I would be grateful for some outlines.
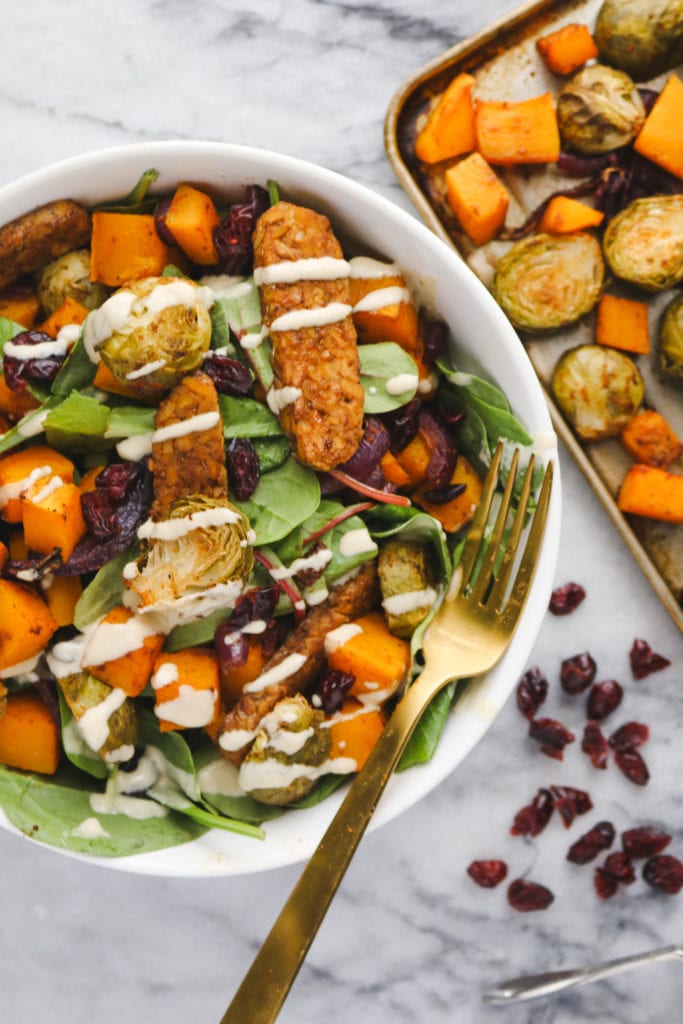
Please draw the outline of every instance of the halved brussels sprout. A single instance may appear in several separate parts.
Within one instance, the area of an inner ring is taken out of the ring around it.
[[[132,282],[109,297],[103,305],[89,315],[84,326],[84,342],[89,352],[98,353],[114,377],[146,398],[156,398],[176,384],[181,377],[195,369],[202,363],[211,341],[211,322],[209,308],[213,300],[213,292],[191,280],[177,277],[154,277]]]
[[[594,35],[602,59],[615,67],[625,71],[637,81],[643,81],[674,67],[683,60],[683,0],[604,0],[597,17]]]
[[[683,194],[649,196],[638,199],[610,220],[603,237],[604,255],[611,269],[616,276],[651,291],[661,291],[674,286],[683,279]]]
[[[668,304],[665,308],[660,326],[659,337],[659,354],[661,368],[666,375],[676,380],[683,381],[683,293],[679,293]]]
[[[617,435],[638,410],[644,397],[644,383],[639,370],[632,359],[621,351],[596,344],[584,344],[569,350],[561,356],[553,373],[551,385],[557,404],[580,438],[585,441],[596,441]]]
[[[114,691],[110,686],[91,675],[86,670],[57,680],[66,702],[73,715],[83,739],[103,760],[113,764],[128,760],[133,756],[138,739],[138,718],[134,702],[120,691]],[[103,714],[95,710],[101,706],[106,709]],[[105,708],[105,701],[111,702]]]
[[[125,599],[128,604],[141,610],[153,610],[163,617],[167,628],[181,621],[192,621],[219,607],[229,606],[239,594],[253,566],[253,535],[247,517],[231,503],[201,495],[192,495],[175,500],[163,519],[144,523],[137,533],[143,542],[143,549],[136,563],[125,569],[124,582],[128,589]]]
[[[402,595],[416,595],[420,602],[417,607],[409,607],[404,611],[393,613],[385,608],[385,614],[390,631],[397,636],[410,639],[415,629],[430,611],[437,594],[431,589],[434,581],[435,575],[426,547],[414,542],[392,539],[380,545],[377,564],[382,598],[391,608],[391,602],[387,600]]]
[[[604,278],[604,263],[599,244],[594,237],[585,233],[566,235],[553,235],[542,233],[527,237],[515,243],[499,261],[495,269],[493,284],[493,294],[515,327],[531,330],[543,330],[557,328],[573,322],[591,310],[600,295]]]
[[[646,114],[643,102],[634,81],[625,73],[602,64],[593,64],[583,68],[564,85],[557,98],[557,112],[558,126],[563,144],[585,154],[598,154],[626,145],[634,139],[643,124]]]
[[[43,310],[49,315],[58,309],[68,297],[91,310],[100,306],[108,297],[110,290],[104,285],[90,281],[90,251],[86,248],[70,251],[47,264],[40,272],[37,283],[38,296]]]
[[[331,748],[330,730],[321,726],[325,716],[321,711],[315,710],[300,693],[282,700],[262,720],[259,731],[239,771],[239,783],[242,789],[259,802],[277,805],[289,804],[308,794],[318,777],[316,770],[328,759]]]

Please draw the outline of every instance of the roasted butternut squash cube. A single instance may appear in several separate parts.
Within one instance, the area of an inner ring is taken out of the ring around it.
[[[50,775],[56,772],[60,757],[60,744],[59,729],[48,707],[35,692],[18,693],[8,695],[5,713],[0,718],[0,763],[16,769]]]
[[[482,482],[474,468],[464,456],[459,455],[450,481],[450,485],[465,484],[465,489],[461,494],[442,504],[431,503],[425,496],[432,486],[424,482],[412,495],[413,501],[431,515],[440,521],[446,533],[455,532],[470,522],[473,517],[480,499],[482,490]]]
[[[123,653],[100,663],[88,665],[88,671],[93,675],[113,688],[123,690],[129,697],[137,697],[145,688],[151,677],[156,659],[160,654],[164,641],[163,634],[150,632],[141,620],[136,619],[134,612],[122,605],[117,605],[104,616],[96,630],[104,630],[110,640],[104,645],[112,651],[123,649]]]
[[[37,445],[18,451],[14,451],[0,457],[0,507],[4,520],[13,523],[20,523],[23,517],[22,497],[29,490],[37,485],[43,487],[52,477],[58,476],[65,482],[72,483],[74,473],[74,464],[59,452],[45,445]]]
[[[332,743],[329,759],[347,758],[355,764],[355,770],[359,771],[364,765],[384,727],[385,721],[382,713],[378,708],[368,707],[353,699],[345,701],[338,713],[332,717],[329,729]]]
[[[31,497],[22,497],[24,536],[28,549],[48,554],[55,548],[59,548],[63,561],[67,561],[78,542],[88,529],[82,512],[80,490],[72,483],[65,482],[51,490],[49,484]]]
[[[372,278],[350,278],[351,301],[353,308],[353,320],[360,343],[370,343],[382,341],[394,341],[411,355],[420,357],[422,347],[419,332],[418,312],[410,296],[405,279],[401,274]]]
[[[0,670],[8,669],[21,664],[32,658],[43,650],[58,627],[58,623],[44,600],[28,586],[5,579],[0,579]]]
[[[482,245],[493,239],[503,225],[509,204],[509,194],[507,189],[484,158],[478,153],[473,153],[447,170],[445,174],[448,204],[462,228],[476,245]]]
[[[82,584],[79,576],[54,576],[49,586],[44,589],[45,601],[60,627],[73,624],[76,605],[82,593]]]
[[[206,648],[197,647],[160,655],[155,662],[152,680],[156,698],[155,709],[162,732],[189,728],[210,727],[215,720],[220,701],[218,666],[214,652]]]
[[[327,660],[330,668],[352,674],[355,680],[349,692],[351,696],[371,695],[379,700],[386,700],[404,680],[410,667],[411,659],[409,642],[394,635],[390,632],[384,615],[380,612],[373,612],[351,621],[348,638],[328,651]]]
[[[505,166],[556,162],[560,152],[560,138],[553,96],[547,92],[526,100],[516,101],[480,100],[475,105],[475,128],[477,140],[477,149],[487,162]]]

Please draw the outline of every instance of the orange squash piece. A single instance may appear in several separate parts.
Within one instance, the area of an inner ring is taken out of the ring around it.
[[[159,655],[163,646],[164,638],[163,634],[149,634],[143,638],[140,645],[124,654],[97,665],[89,665],[87,671],[113,688],[121,689],[130,697],[137,697],[145,688],[151,677],[156,659]],[[134,612],[122,605],[116,605],[103,618],[101,622],[114,627],[119,627],[122,633],[126,634],[126,625],[134,616]]]
[[[104,363],[100,361],[97,366],[93,380],[93,386],[105,391],[127,397],[133,398],[140,402],[146,402],[146,399],[140,395],[139,390],[134,387],[133,383],[127,385],[115,377]]]
[[[79,489],[82,494],[96,490],[96,482],[98,477],[105,467],[103,466],[94,466],[85,473],[79,482]]]
[[[488,163],[506,166],[557,162],[560,151],[560,139],[553,95],[547,92],[526,100],[514,101],[480,100],[475,104],[475,127],[478,151]]]
[[[159,237],[155,228],[154,216],[149,214],[135,214],[95,211],[92,216],[91,261],[91,280],[116,288],[127,282],[151,276],[159,276],[169,261],[169,248]]]
[[[424,480],[431,456],[431,447],[423,432],[419,429],[417,435],[402,449],[396,454],[396,458],[404,472],[408,476],[410,486],[414,487]]]
[[[673,73],[668,79],[646,119],[634,143],[637,152],[676,176],[683,178],[683,134],[681,130],[681,120],[683,109],[683,81]]]
[[[212,198],[204,192],[187,183],[181,183],[176,189],[165,217],[165,224],[184,253],[196,264],[203,266],[212,266],[218,262],[218,256],[213,239],[213,230],[221,221]]]
[[[220,668],[220,687],[222,697],[227,707],[231,708],[240,699],[245,685],[258,677],[263,670],[266,662],[261,641],[257,636],[250,635],[246,636],[247,644],[247,659],[243,665],[233,665],[228,668]]]
[[[647,303],[620,297],[605,293],[601,297],[597,308],[595,334],[596,341],[605,346],[637,354],[647,354],[650,349],[649,324],[649,312]]]
[[[388,450],[380,461],[380,466],[386,480],[398,487],[403,487],[410,483],[410,478],[407,472],[403,468],[396,457]]]
[[[507,189],[480,153],[474,152],[447,170],[445,176],[448,204],[456,219],[475,245],[482,245],[494,238],[504,223],[509,204],[509,194]]]
[[[48,554],[56,547],[60,549],[63,561],[68,560],[78,542],[88,529],[82,513],[80,492],[78,486],[72,483],[66,482],[43,495],[40,490],[32,496],[22,498],[24,536],[28,549]]]
[[[548,69],[554,73],[561,75],[569,75],[588,61],[598,57],[598,49],[587,25],[580,23],[570,23],[536,40],[537,49]]]
[[[44,600],[29,586],[0,578],[0,671],[20,664],[32,658],[43,650],[58,627],[58,624]]]
[[[53,477],[58,475],[62,480],[69,483],[73,481],[74,469],[73,463],[59,452],[45,445],[38,445],[18,451],[14,451],[0,457],[0,503],[3,518],[10,523],[21,523],[23,514],[22,497],[31,487],[42,487]],[[4,499],[2,495],[3,489],[6,489]]]
[[[9,550],[7,546],[4,542],[0,541],[0,572],[9,557]]]
[[[358,701],[351,699],[345,701],[340,710],[332,719],[329,727],[332,744],[329,758],[348,758],[355,762],[356,770],[361,770],[384,728],[385,720],[380,710],[370,707],[365,707]]]
[[[354,682],[349,692],[351,696],[359,697],[363,695],[380,695],[386,700],[403,681],[410,667],[411,659],[409,642],[393,635],[389,630],[385,617],[381,612],[373,612],[352,621],[351,625],[359,627],[361,631],[355,634],[328,653],[327,661],[330,668],[354,675]]]
[[[4,317],[27,329],[32,329],[37,320],[40,309],[40,303],[36,292],[31,285],[21,282],[13,285],[3,291],[0,295],[0,317]]]
[[[156,697],[155,710],[162,732],[209,726],[214,723],[220,698],[220,690],[218,666],[214,652],[206,648],[197,647],[160,655],[155,661],[152,679]]]
[[[474,125],[474,107],[472,99],[472,89],[476,79],[466,73],[459,73],[450,83],[428,115],[425,123],[415,140],[415,152],[418,158],[426,163],[432,164],[472,151],[476,144]]]
[[[404,277],[399,274],[375,278],[350,278],[350,294],[353,311],[352,317],[360,343],[372,343],[382,341],[393,341],[406,350],[410,355],[421,356],[421,344],[417,309],[407,293],[407,285]],[[398,301],[388,301],[385,305],[377,306],[373,304],[383,296],[375,300],[370,295],[374,292],[381,293],[385,296],[392,296],[388,289],[406,290],[406,295]],[[372,308],[356,308],[359,304]]]
[[[0,373],[0,413],[7,417],[12,422],[17,422],[27,413],[38,408],[40,404],[28,390],[15,391],[10,389],[5,382],[4,375]]]
[[[582,231],[588,228],[598,226],[604,219],[603,213],[571,197],[563,196],[555,196],[550,200],[543,213],[538,225],[538,231],[554,234],[566,234]]]
[[[622,512],[678,524],[683,523],[683,475],[678,475],[661,468],[640,464],[636,464],[630,468],[623,481],[617,499],[618,507]]]
[[[5,713],[0,718],[0,763],[16,769],[50,775],[56,773],[60,757],[60,744],[59,729],[48,707],[35,692],[17,693],[8,695]]]
[[[40,324],[38,329],[56,338],[62,327],[73,324],[81,325],[89,314],[89,309],[72,298],[68,296],[61,305],[44,321]]]
[[[72,625],[74,621],[75,607],[82,593],[81,577],[77,576],[54,576],[50,585],[43,590],[45,600],[56,621],[60,627]]]
[[[620,438],[626,448],[637,462],[665,469],[678,459],[683,453],[683,445],[665,418],[657,411],[644,409],[637,413],[621,431]]]
[[[482,490],[482,481],[469,461],[464,456],[459,455],[450,481],[450,485],[465,484],[465,490],[458,496],[443,504],[435,504],[427,500],[425,495],[431,488],[431,484],[423,483],[413,494],[411,499],[425,511],[440,521],[446,533],[456,532],[469,523],[473,517],[480,499]]]

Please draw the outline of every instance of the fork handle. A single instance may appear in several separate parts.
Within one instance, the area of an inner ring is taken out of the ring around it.
[[[449,680],[440,680],[433,686],[417,686],[418,681],[428,685],[425,670],[422,675],[408,688],[379,737],[364,766],[352,782],[345,798],[279,915],[221,1020],[221,1024],[272,1024],[275,1020],[370,820],[382,793],[422,713],[438,689]]]

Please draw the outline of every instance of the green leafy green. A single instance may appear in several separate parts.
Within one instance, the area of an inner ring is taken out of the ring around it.
[[[410,401],[416,395],[418,384],[418,368],[412,358],[396,342],[379,342],[369,345],[359,346],[361,381],[365,393],[364,406],[365,413],[372,414],[384,413],[400,407]],[[394,393],[397,386],[404,388],[398,393]]]
[[[155,428],[155,409],[144,406],[122,405],[111,408],[104,434],[105,438],[122,438],[145,435],[153,432]]]
[[[397,770],[401,771],[414,765],[428,762],[433,757],[451,709],[456,683],[450,683],[432,700],[423,714],[408,743],[399,763]]]
[[[148,169],[143,172],[133,188],[126,196],[114,203],[104,202],[96,205],[91,209],[100,211],[136,214],[149,212],[153,210],[157,202],[156,198],[148,197],[148,192],[150,188],[159,177],[159,172],[154,169]]]
[[[269,438],[283,435],[278,419],[267,406],[253,399],[245,398],[237,398],[222,394],[218,396],[220,410],[224,425],[224,437],[229,438]]]
[[[313,513],[320,503],[320,487],[316,474],[289,457],[284,464],[261,477],[256,489],[248,500],[241,502],[235,501],[235,505],[247,516],[256,536],[256,545],[271,544],[281,539]]]
[[[289,441],[283,436],[278,437],[259,439],[251,439],[259,460],[260,473],[266,473],[282,465],[287,459],[291,452]]]
[[[74,616],[74,624],[78,630],[82,631],[90,624],[121,603],[122,585],[122,570],[126,563],[135,559],[139,552],[139,546],[136,541],[129,549],[107,562],[98,571],[92,580],[83,591],[76,605]]]
[[[96,367],[89,357],[83,341],[82,331],[61,367],[51,386],[52,394],[61,397],[67,396],[74,390],[79,391],[91,384],[95,375]]]
[[[110,447],[110,443],[104,438],[110,414],[109,408],[96,399],[73,390],[54,408],[49,412],[43,424],[47,441],[49,445],[65,452],[82,452],[103,450]]]
[[[50,410],[56,407],[60,400],[57,396],[51,396],[39,408],[26,414],[22,419],[5,433],[0,435],[0,454],[20,445],[30,438],[34,438],[43,432],[42,422]]]

